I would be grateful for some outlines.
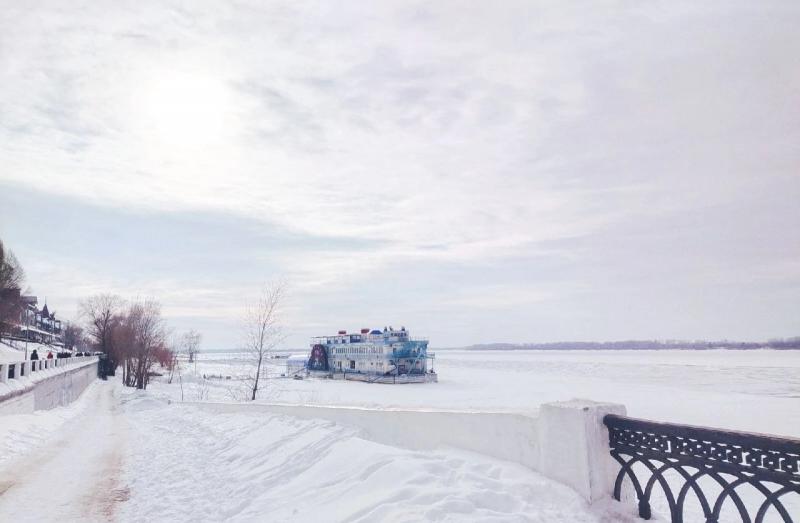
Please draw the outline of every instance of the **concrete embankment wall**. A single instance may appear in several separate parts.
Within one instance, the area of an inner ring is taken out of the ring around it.
[[[77,399],[90,383],[96,379],[98,361],[96,357],[60,359],[57,367],[54,360],[40,363],[36,362],[17,362],[0,364],[0,375],[5,379],[0,379],[0,416],[7,414],[31,413],[37,410],[44,410],[66,405]],[[8,379],[9,365],[14,365],[14,379]],[[20,375],[23,363],[25,375]],[[33,365],[37,365],[37,370],[32,370]],[[42,368],[38,369],[39,364]]]
[[[537,418],[520,414],[427,410],[373,409],[366,408],[299,405],[192,403],[201,408],[218,412],[249,412],[258,411],[310,419],[323,419],[360,428],[365,438],[389,445],[415,449],[429,449],[441,446],[451,446],[521,463],[532,468],[538,466],[538,441],[534,436],[537,431]]]
[[[311,419],[323,419],[360,428],[364,438],[389,445],[415,449],[432,449],[442,446],[456,447],[523,465],[573,488],[590,502],[608,498],[614,488],[610,483],[614,463],[608,452],[608,433],[601,419],[606,413],[625,414],[625,406],[581,400],[543,404],[537,415],[508,413],[429,410],[380,409],[307,405],[195,403],[189,405],[216,412],[262,412]]]

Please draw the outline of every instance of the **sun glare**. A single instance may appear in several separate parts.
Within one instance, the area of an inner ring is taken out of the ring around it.
[[[160,143],[175,147],[202,147],[220,144],[231,134],[232,118],[231,98],[229,89],[221,79],[208,75],[170,71],[165,73],[154,75],[144,87],[138,108],[145,132],[153,139]]]

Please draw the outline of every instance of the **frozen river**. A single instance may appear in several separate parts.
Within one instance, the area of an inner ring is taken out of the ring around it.
[[[653,351],[480,351],[442,350],[437,352],[434,366],[439,375],[439,384],[385,385],[323,380],[270,379],[264,401],[337,405],[535,412],[541,403],[574,398],[584,398],[626,404],[630,416],[667,421],[800,437],[800,352],[764,350],[754,351],[691,351],[675,350]],[[237,354],[202,353],[196,374],[236,375],[241,365]],[[202,387],[209,400],[230,400],[231,381],[207,380],[205,387],[198,383],[187,383],[185,393],[189,400]],[[277,374],[286,360],[272,360],[279,364],[274,369]],[[170,394],[175,394],[175,388],[169,387]],[[166,392],[167,387],[154,386]]]

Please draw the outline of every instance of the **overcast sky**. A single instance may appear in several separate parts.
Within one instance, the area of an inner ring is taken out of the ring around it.
[[[202,331],[205,349],[234,347],[241,341],[240,316],[263,283],[281,277],[290,283],[286,320],[290,346],[302,346],[309,336],[364,327],[404,326],[442,347],[483,342],[689,338],[767,339],[800,333],[800,2],[781,2],[297,2],[1,2],[0,7],[0,236],[24,264],[31,290],[66,319],[74,315],[79,298],[99,291],[158,298],[172,326]]]

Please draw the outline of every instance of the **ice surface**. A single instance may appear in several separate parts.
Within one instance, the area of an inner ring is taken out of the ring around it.
[[[268,382],[261,401],[358,406],[506,411],[535,413],[541,403],[578,398],[625,404],[631,416],[657,420],[800,437],[800,351],[734,351],[724,350],[702,351],[666,350],[662,351],[438,351],[434,367],[439,374],[439,384],[386,385],[324,380],[303,380],[273,379]],[[237,354],[201,354],[199,363],[185,367],[184,398],[191,401],[201,396],[212,400],[229,401],[237,374],[242,373],[242,361]],[[180,390],[154,383],[152,389],[179,399]],[[274,377],[285,370],[285,360],[270,360]],[[202,379],[202,374],[231,376],[232,380]]]

